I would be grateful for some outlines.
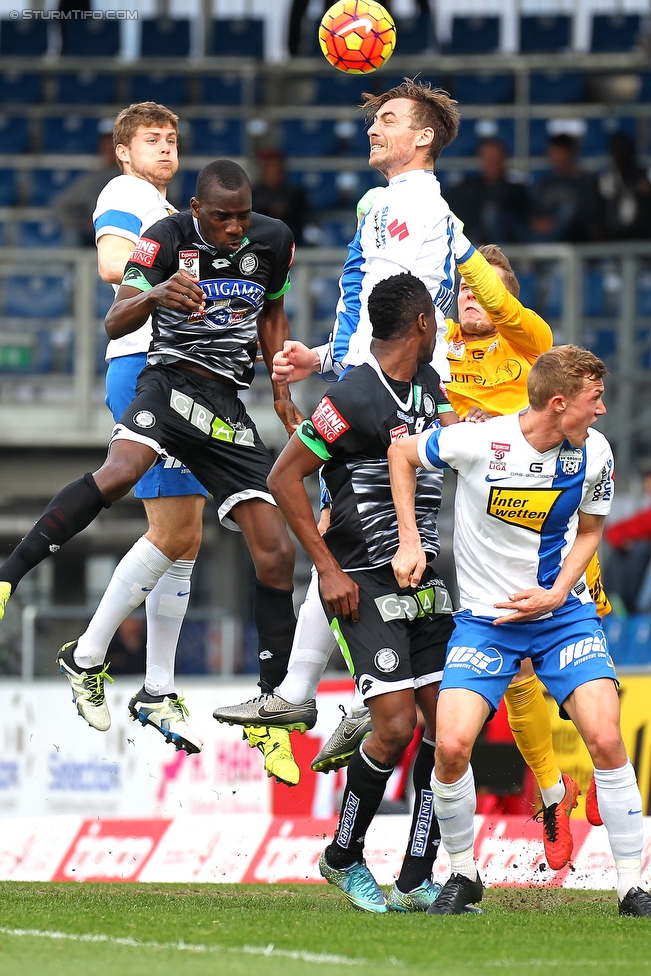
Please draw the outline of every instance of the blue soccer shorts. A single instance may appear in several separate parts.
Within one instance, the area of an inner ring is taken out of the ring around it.
[[[201,495],[205,497],[209,494],[189,469],[173,458],[168,458],[157,463],[144,474],[134,488],[135,497],[143,499],[159,497],[174,497],[190,495]],[[105,401],[111,412],[117,423],[131,402],[136,398],[136,380],[146,365],[146,353],[139,353],[113,358],[109,362],[106,378],[106,394]]]
[[[617,680],[603,627],[592,603],[562,608],[549,617],[528,622],[495,625],[492,618],[473,616],[468,609],[455,614],[455,627],[449,642],[441,688],[464,688],[481,695],[494,713],[511,680],[518,672],[523,659],[530,657],[536,673],[558,704],[562,718],[568,718],[560,706],[576,688],[587,682],[602,678]]]

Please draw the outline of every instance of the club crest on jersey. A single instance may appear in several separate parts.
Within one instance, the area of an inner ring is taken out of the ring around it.
[[[492,442],[491,449],[494,453],[495,460],[499,461],[503,460],[506,453],[510,451],[510,444],[505,444],[497,442]]]
[[[463,359],[465,351],[465,342],[461,341],[454,340],[449,343],[449,350],[451,355],[458,359]]]
[[[327,395],[322,400],[317,407],[312,416],[312,420],[316,429],[327,443],[332,443],[347,430],[351,427],[347,422],[338,412]]]
[[[130,257],[130,261],[143,265],[147,267],[151,268],[157,254],[160,249],[160,243],[144,237],[138,240]]]
[[[408,428],[406,424],[403,424],[390,430],[390,438],[392,443],[396,441],[401,438],[408,436],[409,432]]]
[[[434,399],[430,393],[424,393],[422,400],[423,411],[428,418],[430,418],[435,415],[436,409],[436,405]]]
[[[563,492],[559,489],[537,489],[507,488],[491,487],[488,501],[487,514],[503,522],[515,524],[520,527],[540,534],[556,501]]]
[[[383,673],[390,673],[396,670],[399,664],[399,657],[396,651],[387,647],[379,650],[375,655],[374,662],[377,669]]]
[[[258,267],[258,259],[256,255],[250,252],[242,257],[239,263],[239,268],[242,273],[248,275],[254,274]]]
[[[583,460],[583,451],[580,449],[566,449],[560,451],[559,458],[559,462],[563,473],[570,476],[578,473],[581,467]]]
[[[149,410],[141,410],[136,413],[133,418],[133,423],[140,428],[152,428],[156,423],[156,418]]]

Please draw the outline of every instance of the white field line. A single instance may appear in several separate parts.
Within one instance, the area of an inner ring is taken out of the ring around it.
[[[358,965],[366,963],[366,959],[327,954],[312,953],[298,950],[284,950],[275,948],[273,944],[265,946],[253,946],[245,945],[237,947],[218,945],[193,944],[182,941],[172,942],[143,941],[130,937],[116,937],[103,934],[76,934],[57,931],[0,927],[0,934],[17,937],[33,937],[87,943],[96,943],[162,950],[174,950],[198,953],[229,953],[293,959],[315,964]]]
[[[489,967],[551,967],[568,966],[568,959],[549,959],[543,958],[521,959],[501,958],[503,959],[484,960],[481,965]],[[623,959],[609,960],[571,959],[569,962],[572,966],[586,968],[607,966],[614,969],[624,966],[651,966],[651,960],[634,960],[628,961]]]

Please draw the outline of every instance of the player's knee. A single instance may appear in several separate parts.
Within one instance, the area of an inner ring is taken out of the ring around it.
[[[452,729],[441,733],[437,731],[436,742],[436,762],[449,769],[459,766],[465,766],[469,762],[474,742],[471,737]]]
[[[127,457],[113,458],[109,457],[101,468],[95,473],[94,478],[104,497],[110,500],[121,497],[129,491],[137,482],[143,474],[142,468],[135,460]]]
[[[166,524],[148,528],[147,539],[169,558],[175,561],[182,558],[195,558],[201,543],[201,531],[197,531],[196,527],[190,524],[177,527],[170,524]]]
[[[611,768],[623,764],[626,760],[621,761],[621,757],[625,755],[625,749],[619,728],[615,725],[606,725],[602,727],[597,727],[591,730],[589,735],[585,735],[586,744],[595,765],[601,768]]]
[[[374,742],[370,747],[372,749],[376,742],[385,757],[382,761],[389,763],[397,763],[413,738],[416,722],[416,714],[399,714],[384,718],[379,724],[375,719],[372,733]]]
[[[274,546],[259,547],[253,555],[257,579],[265,585],[288,589],[292,585],[295,557],[295,550],[288,533],[285,531],[277,534]]]

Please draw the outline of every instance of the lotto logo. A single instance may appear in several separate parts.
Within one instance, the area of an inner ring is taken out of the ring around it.
[[[328,397],[324,397],[317,407],[312,416],[312,420],[315,427],[327,443],[331,443],[336,440],[339,436],[349,429],[349,425],[345,419],[340,415]]]
[[[579,664],[590,655],[609,656],[605,639],[605,635],[596,635],[566,646],[560,650],[559,668],[562,669],[572,664]]]
[[[501,653],[496,648],[489,648],[484,652],[473,647],[461,646],[455,646],[449,650],[446,660],[446,667],[450,666],[471,668],[478,673],[483,672],[493,675],[501,671],[503,660]]]
[[[140,238],[137,242],[130,258],[131,261],[151,268],[161,245],[157,242],[146,238]]]

